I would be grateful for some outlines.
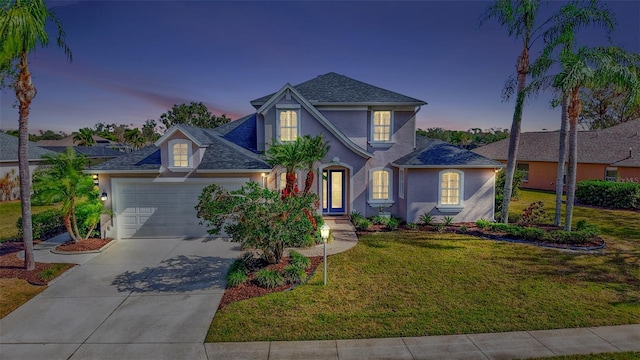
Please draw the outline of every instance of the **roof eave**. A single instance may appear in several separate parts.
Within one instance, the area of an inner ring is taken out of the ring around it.
[[[141,173],[150,174],[157,174],[161,173],[160,169],[159,168],[157,169],[134,170],[107,170],[89,169],[83,170],[84,173],[91,174],[137,174]]]
[[[328,102],[312,101],[308,101],[312,104],[318,106],[420,106],[427,105],[427,103],[423,101],[417,102]]]
[[[392,166],[403,169],[408,168],[423,169],[427,169],[431,168],[435,169],[454,168],[461,168],[474,169],[472,168],[481,169],[494,169],[503,168],[506,166],[503,164],[499,164],[493,165],[489,164],[485,165],[407,165],[403,164],[391,163]]]
[[[198,169],[197,168],[196,173],[208,174],[213,173],[222,173],[226,174],[231,173],[270,173],[272,170],[272,168],[266,168],[264,169]]]

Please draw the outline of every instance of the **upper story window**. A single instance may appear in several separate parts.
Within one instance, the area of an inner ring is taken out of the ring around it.
[[[518,163],[517,166],[517,170],[523,172],[523,180],[524,182],[528,182],[529,180],[529,164],[527,163]]]
[[[439,186],[438,207],[439,211],[448,210],[461,211],[463,204],[463,189],[464,173],[458,170],[444,170],[439,173]]]
[[[377,111],[372,111],[372,117],[371,142],[390,142],[392,133],[392,111],[388,110],[381,110]]]
[[[392,170],[381,168],[371,170],[370,174],[369,191],[369,201],[373,203],[392,203],[393,201],[391,194],[392,194]]]
[[[278,140],[282,142],[296,141],[299,131],[299,110],[292,110],[278,109],[278,124],[279,136]]]
[[[617,181],[618,177],[618,172],[617,167],[607,167],[605,171],[605,180],[608,181]]]
[[[192,168],[192,149],[191,142],[187,140],[181,139],[169,141],[169,168]]]

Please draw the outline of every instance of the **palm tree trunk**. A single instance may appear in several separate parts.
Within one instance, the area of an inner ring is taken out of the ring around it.
[[[514,112],[510,133],[508,159],[506,171],[506,176],[504,188],[504,194],[502,207],[501,220],[502,223],[508,223],[509,206],[513,187],[513,180],[516,168],[517,158],[521,129],[521,125],[525,94],[524,90],[526,85],[526,77],[529,70],[529,56],[527,46],[528,42],[526,42],[521,54],[518,59],[518,63],[517,68],[518,72],[517,81],[517,91],[516,106]]]
[[[566,205],[565,223],[564,226],[565,231],[571,231],[573,210],[574,206],[576,185],[577,165],[577,133],[578,119],[581,109],[581,105],[579,97],[579,88],[572,89],[571,97],[568,108],[569,124],[569,164],[567,178]]]
[[[313,169],[309,169],[306,176],[304,192],[303,192],[305,195],[310,193],[314,179],[315,174]]]
[[[17,80],[15,84],[15,90],[16,96],[19,102],[19,137],[18,160],[21,205],[23,234],[23,240],[25,255],[24,268],[27,270],[35,270],[35,262],[33,250],[33,233],[31,213],[31,180],[28,157],[28,144],[29,140],[28,127],[31,100],[36,96],[36,89],[32,82],[31,75],[28,68],[27,55],[24,51],[20,57],[20,72]]]
[[[559,137],[559,151],[557,172],[556,185],[556,204],[554,221],[554,225],[559,226],[561,225],[562,198],[564,189],[564,168],[566,160],[566,150],[568,137],[567,129],[569,125],[568,111],[569,95],[570,94],[564,93],[562,100],[562,108],[561,125]]]
[[[73,228],[71,224],[71,215],[67,213],[63,217],[63,221],[65,228],[69,234],[71,239],[74,243],[77,243],[77,238],[73,230]]]

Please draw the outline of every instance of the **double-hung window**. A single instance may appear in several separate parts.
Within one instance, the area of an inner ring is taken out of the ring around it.
[[[392,180],[392,170],[385,168],[376,168],[371,170],[370,169],[369,190],[369,202],[372,206],[389,205],[393,204],[393,200],[392,191],[393,187]]]
[[[289,142],[294,141],[298,138],[299,118],[299,110],[282,109],[278,109],[279,135],[279,141],[284,142]]]
[[[392,111],[388,110],[381,110],[377,111],[372,111],[372,120],[371,141],[374,143],[386,143],[391,142],[392,138]]]
[[[527,163],[518,163],[517,166],[517,170],[523,172],[523,180],[524,182],[528,182],[529,180],[529,164]]]
[[[463,202],[464,176],[463,172],[459,170],[444,170],[439,173],[439,176],[438,209],[442,212],[457,212],[461,211],[464,205]]]
[[[192,149],[190,141],[181,139],[169,141],[169,167],[172,169],[188,169],[192,167]]]

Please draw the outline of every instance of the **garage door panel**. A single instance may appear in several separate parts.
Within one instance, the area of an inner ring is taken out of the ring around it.
[[[125,181],[118,182],[114,179],[117,184],[116,220],[118,224],[119,238],[152,237],[164,238],[169,237],[206,237],[210,236],[206,231],[206,226],[199,224],[195,208],[203,188],[209,184],[199,183],[140,183]],[[249,179],[226,179],[219,184],[230,190],[238,189]]]

